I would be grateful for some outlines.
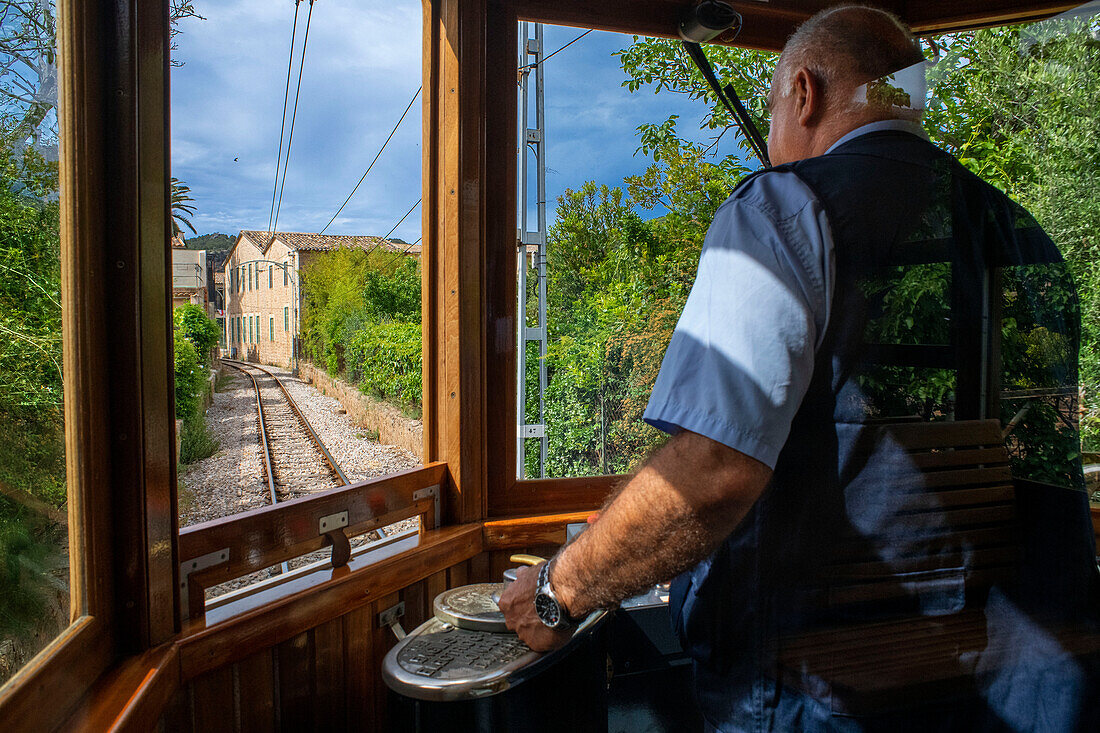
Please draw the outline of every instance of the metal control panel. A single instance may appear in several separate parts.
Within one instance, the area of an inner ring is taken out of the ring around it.
[[[402,640],[386,655],[382,666],[383,678],[391,689],[403,696],[423,701],[450,701],[474,699],[499,693],[529,679],[570,651],[571,647],[601,623],[606,614],[601,610],[590,615],[574,632],[574,641],[554,652],[542,653],[533,651],[513,633],[460,628],[437,617],[425,622]]]
[[[531,650],[513,634],[459,628],[435,617],[418,627],[388,653],[383,663],[383,676],[388,686],[399,694],[415,699],[433,701],[450,701],[476,698],[498,693],[528,677],[523,671],[544,656]]]
[[[514,635],[462,629],[451,626],[418,635],[405,646],[397,656],[398,664],[407,672],[418,676],[439,679],[456,679],[493,673],[532,651]]]

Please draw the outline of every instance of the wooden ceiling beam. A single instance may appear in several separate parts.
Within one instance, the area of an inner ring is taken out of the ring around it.
[[[554,24],[657,37],[676,38],[678,20],[684,9],[692,4],[694,0],[637,0],[630,2],[603,0],[512,0],[510,4],[519,18]],[[928,0],[924,1],[884,0],[874,4],[897,14],[919,34],[940,33],[1039,20],[1066,11],[1081,4],[1062,0],[973,0],[964,4],[953,0]],[[740,34],[719,37],[716,42],[763,50],[779,51],[798,24],[818,11],[840,3],[830,0],[776,0],[761,2],[749,1],[732,3],[744,19]]]

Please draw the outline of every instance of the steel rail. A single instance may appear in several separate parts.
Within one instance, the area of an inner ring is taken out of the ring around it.
[[[255,392],[259,419],[260,440],[266,472],[268,486],[272,505],[278,504],[278,499],[274,481],[274,474],[270,451],[270,447],[266,431],[266,418],[262,400],[261,390],[253,374],[236,364],[223,359],[222,362],[244,374],[251,380]]]
[[[261,390],[257,381],[252,373],[234,363],[230,363],[229,366],[236,369],[249,378],[253,385],[256,397],[261,445],[266,472],[268,486],[272,507],[278,503],[278,498],[274,480],[274,474],[270,446],[266,430],[266,417],[263,405]],[[289,573],[289,563],[284,561],[281,565],[281,574]]]
[[[262,372],[273,379],[280,389],[292,410],[310,437],[315,446],[319,450],[328,466],[337,477],[343,486],[350,483],[341,469],[296,403],[279,377],[260,365],[222,358],[222,362],[234,367],[252,377],[254,385],[256,383],[255,378],[242,367],[255,369]]]

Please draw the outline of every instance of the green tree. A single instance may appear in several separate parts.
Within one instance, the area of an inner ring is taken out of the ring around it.
[[[232,247],[236,239],[235,237],[220,233],[212,233],[191,237],[185,240],[185,247],[190,250],[206,250],[209,252],[228,252]]]
[[[194,233],[197,233],[189,218],[194,215],[196,209],[191,196],[189,187],[173,176],[171,182],[171,193],[170,202],[172,221],[172,229],[173,237],[179,236],[182,231],[180,224],[184,225]]]
[[[305,269],[302,275],[303,311],[303,342],[308,358],[333,375],[342,374],[366,393],[395,403],[411,414],[418,414],[422,398],[421,337],[421,280],[419,260],[378,249],[369,251],[341,249],[319,255]]]
[[[1100,189],[1100,112],[1100,16],[1047,21],[1039,24],[956,34],[942,43],[943,55],[933,75],[933,94],[925,122],[931,136],[970,169],[999,187],[1027,208],[1060,247],[1076,278],[1082,317],[1080,364],[1082,441],[1086,450],[1100,450],[1100,214],[1096,204]]]
[[[653,439],[645,427],[632,434],[629,422],[639,417],[684,298],[692,282],[702,240],[715,211],[747,170],[747,143],[720,145],[732,122],[676,41],[638,38],[618,55],[629,90],[684,95],[707,105],[698,127],[715,132],[709,146],[682,136],[682,122],[676,115],[638,127],[639,151],[650,159],[644,172],[623,180],[629,197],[588,184],[561,197],[549,237],[550,350],[547,402],[551,476],[616,470],[615,452],[639,458]],[[961,34],[937,39],[942,55],[934,79],[926,125],[932,140],[1029,208],[1061,247],[1077,278],[1084,324],[1081,349],[1082,433],[1086,446],[1096,446],[1100,430],[1100,296],[1100,270],[1096,234],[1100,229],[1100,207],[1095,206],[1100,157],[1095,141],[1100,135],[1100,47],[1095,19]],[[943,327],[949,287],[946,265],[901,269],[877,285],[885,296],[883,313],[872,326],[880,338],[898,343],[948,343]],[[880,405],[890,413],[944,416],[954,396],[953,374],[892,368],[868,375],[867,388],[881,394]],[[1023,303],[1011,300],[1014,273],[1006,273],[1004,340],[1006,379],[1038,385],[1025,357],[1056,354],[1066,343],[1021,320]],[[711,46],[707,51],[724,83],[734,84],[763,130],[767,122],[766,98],[776,55]],[[1025,461],[1057,466],[1060,441],[1055,431],[1043,438],[1051,450],[1035,449]],[[1035,408],[1023,429],[1043,433],[1057,418],[1055,410]],[[529,357],[527,419],[534,420],[537,353]],[[1055,308],[1064,290],[1046,288],[1048,305]],[[660,214],[645,223],[636,217],[635,206]],[[529,448],[526,459],[528,474],[535,470],[538,456]]]

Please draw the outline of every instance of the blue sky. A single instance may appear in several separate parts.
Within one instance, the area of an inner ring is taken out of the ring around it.
[[[192,219],[199,233],[268,228],[294,5],[290,0],[195,0],[196,10],[208,19],[181,22],[176,57],[185,65],[172,71],[172,173],[190,186],[198,211]],[[359,0],[317,0],[313,13],[294,136],[278,228],[285,231],[317,231],[331,218],[375,155],[420,83],[420,0],[363,3]],[[668,94],[630,93],[620,86],[625,77],[612,52],[630,44],[631,37],[595,31],[547,61],[545,68],[549,201],[588,180],[619,186],[624,176],[643,171],[647,161],[638,155],[635,128],[643,122],[662,122],[668,114],[681,114],[682,133],[692,128],[705,112],[702,106]],[[420,196],[420,103],[419,99],[354,197],[328,231],[337,234],[384,235]],[[545,46],[549,53],[580,35],[581,29],[547,26]],[[393,234],[410,242],[420,236],[420,212],[414,212]],[[299,50],[308,6],[304,1],[299,11],[298,42]],[[728,134],[721,146],[732,150],[734,138]],[[297,74],[297,59],[291,85],[291,106]]]

